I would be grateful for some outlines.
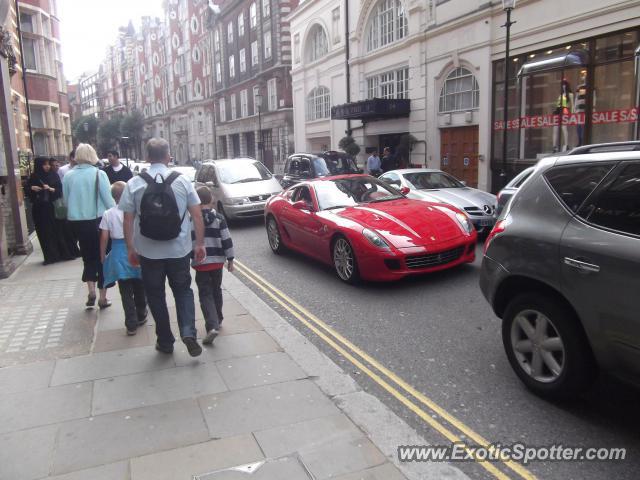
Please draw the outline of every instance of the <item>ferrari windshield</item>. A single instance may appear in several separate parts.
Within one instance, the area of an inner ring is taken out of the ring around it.
[[[463,184],[453,177],[443,172],[426,172],[422,172],[408,173],[404,175],[405,179],[416,189],[420,190],[429,189],[464,188]]]
[[[401,194],[385,184],[373,177],[367,176],[358,176],[356,177],[318,182],[314,184],[320,210],[325,210],[334,208],[347,207],[367,203],[379,202],[402,198]]]

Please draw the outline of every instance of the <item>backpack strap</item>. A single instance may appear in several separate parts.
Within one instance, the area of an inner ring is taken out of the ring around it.
[[[181,174],[180,173],[176,171],[172,171],[164,180],[165,183],[169,185],[171,185],[175,179],[176,180]]]
[[[147,172],[143,172],[138,175],[149,185],[153,184],[155,181]]]

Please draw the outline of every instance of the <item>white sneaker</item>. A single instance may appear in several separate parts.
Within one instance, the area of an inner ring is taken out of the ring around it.
[[[218,335],[218,330],[213,329],[208,331],[206,335],[202,341],[203,344],[208,345],[212,344],[214,340]]]

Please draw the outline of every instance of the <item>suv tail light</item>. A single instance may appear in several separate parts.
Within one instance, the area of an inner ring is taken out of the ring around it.
[[[507,226],[510,223],[508,215],[507,217],[497,222],[487,237],[484,244],[484,253],[486,253],[490,245],[494,238],[505,231]]]

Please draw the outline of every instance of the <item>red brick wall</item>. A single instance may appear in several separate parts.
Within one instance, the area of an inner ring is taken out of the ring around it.
[[[37,75],[27,74],[27,86],[29,98],[31,100],[35,100],[51,102],[55,102],[58,98],[57,81]]]

